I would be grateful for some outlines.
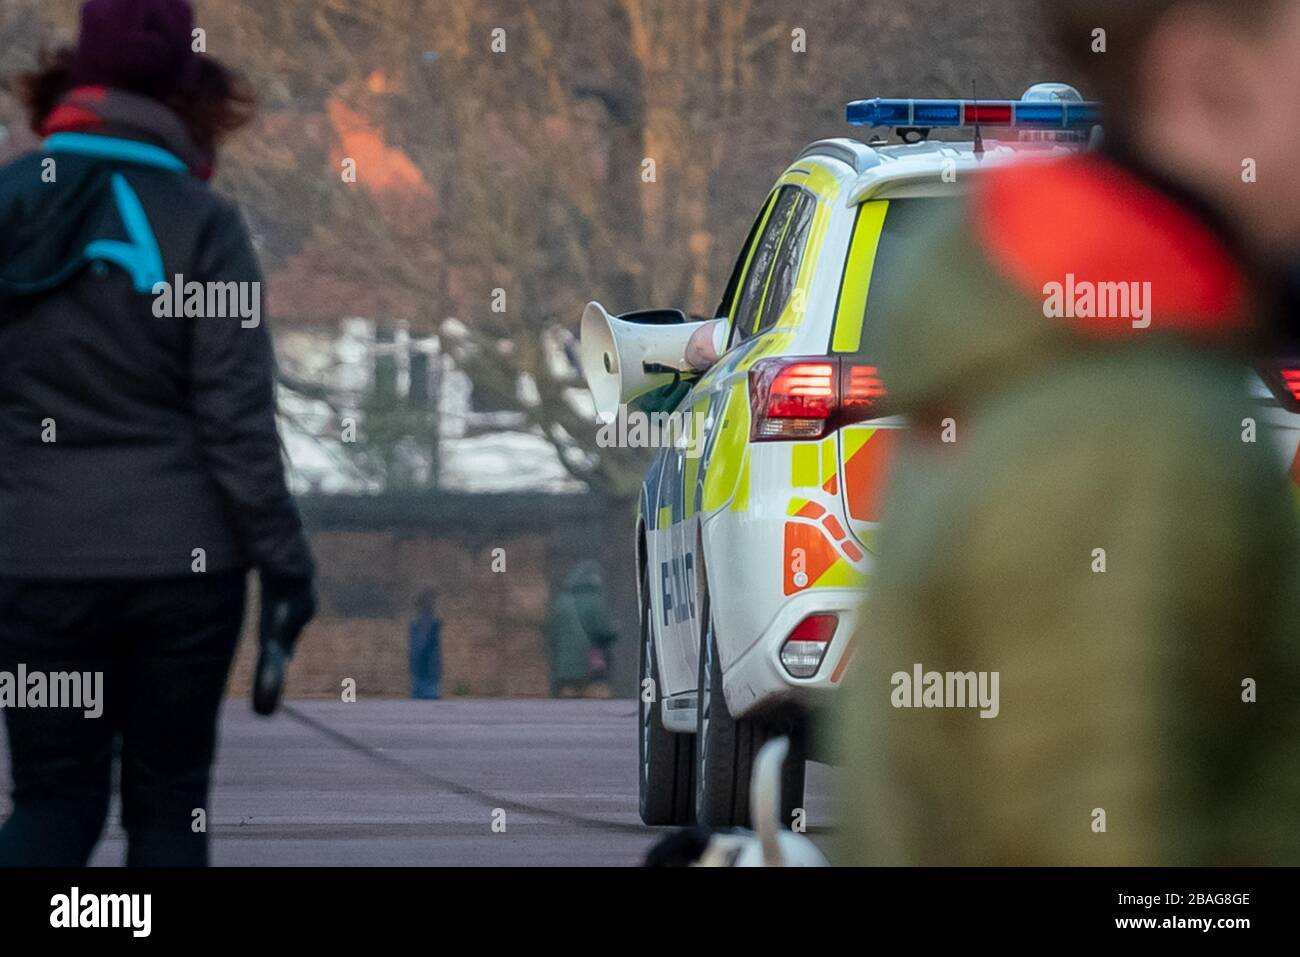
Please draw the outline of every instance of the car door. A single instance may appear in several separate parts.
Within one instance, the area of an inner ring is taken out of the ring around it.
[[[654,507],[654,533],[650,550],[650,583],[658,609],[661,679],[670,695],[694,690],[699,622],[697,583],[699,569],[697,549],[695,487],[707,438],[710,375],[706,375],[682,404],[678,413],[669,421],[669,432],[659,468]],[[728,319],[729,334],[737,322],[752,322],[762,301],[762,293],[795,196],[784,188],[773,191],[764,203],[739,254],[715,316]]]

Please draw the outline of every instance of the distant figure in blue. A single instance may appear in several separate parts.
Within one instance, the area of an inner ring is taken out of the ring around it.
[[[440,698],[440,687],[442,668],[441,639],[441,622],[436,613],[436,592],[427,588],[417,598],[417,616],[411,623],[409,633],[409,662],[412,686],[412,699],[434,700]]]

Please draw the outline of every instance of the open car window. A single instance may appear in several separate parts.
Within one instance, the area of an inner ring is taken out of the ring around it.
[[[761,234],[755,244],[751,259],[743,278],[739,295],[732,317],[731,346],[743,341],[752,335],[767,286],[769,277],[791,213],[801,193],[798,186],[784,186],[779,190]]]

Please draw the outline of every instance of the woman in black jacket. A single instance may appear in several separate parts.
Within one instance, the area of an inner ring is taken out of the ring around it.
[[[218,709],[242,624],[247,568],[261,572],[264,624],[278,627],[288,645],[312,613],[312,562],[285,479],[274,415],[274,357],[261,312],[260,269],[238,209],[208,188],[219,140],[251,118],[253,100],[239,79],[214,60],[192,51],[193,13],[187,0],[90,0],[84,7],[78,46],[49,57],[20,86],[42,148],[0,169],[0,693],[13,761],[13,813],[0,831],[0,864],[80,864],[88,861],[107,814],[115,737],[121,738],[121,791],[129,864],[203,864],[207,858],[205,812]],[[36,708],[32,682],[55,688],[58,674],[79,675],[86,690],[102,679],[102,701],[80,708],[53,699]]]

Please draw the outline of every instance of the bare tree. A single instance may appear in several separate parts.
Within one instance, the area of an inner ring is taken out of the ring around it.
[[[518,411],[556,446],[566,467],[600,493],[623,497],[636,489],[645,453],[595,448],[595,427],[570,402],[573,378],[555,376],[546,330],[575,327],[583,304],[594,297],[615,311],[655,305],[711,315],[737,249],[773,179],[807,140],[843,133],[843,102],[865,95],[967,95],[973,81],[990,96],[1015,96],[1033,80],[1048,78],[1025,0],[877,0],[528,0],[282,0],[266,3],[201,0],[199,9],[209,51],[246,69],[261,93],[264,114],[254,134],[234,139],[224,158],[222,182],[245,202],[274,276],[272,308],[289,318],[335,320],[351,314],[409,323],[415,333],[434,333],[449,316],[464,324],[466,337],[449,344],[480,390]],[[355,183],[340,175],[340,124],[355,122],[380,161],[357,156]],[[47,23],[74,23],[76,0],[11,0]],[[0,20],[7,64],[10,36],[29,46],[35,33],[12,14]],[[379,176],[387,162],[409,170],[396,178]],[[537,386],[531,399],[518,388],[521,376]]]

